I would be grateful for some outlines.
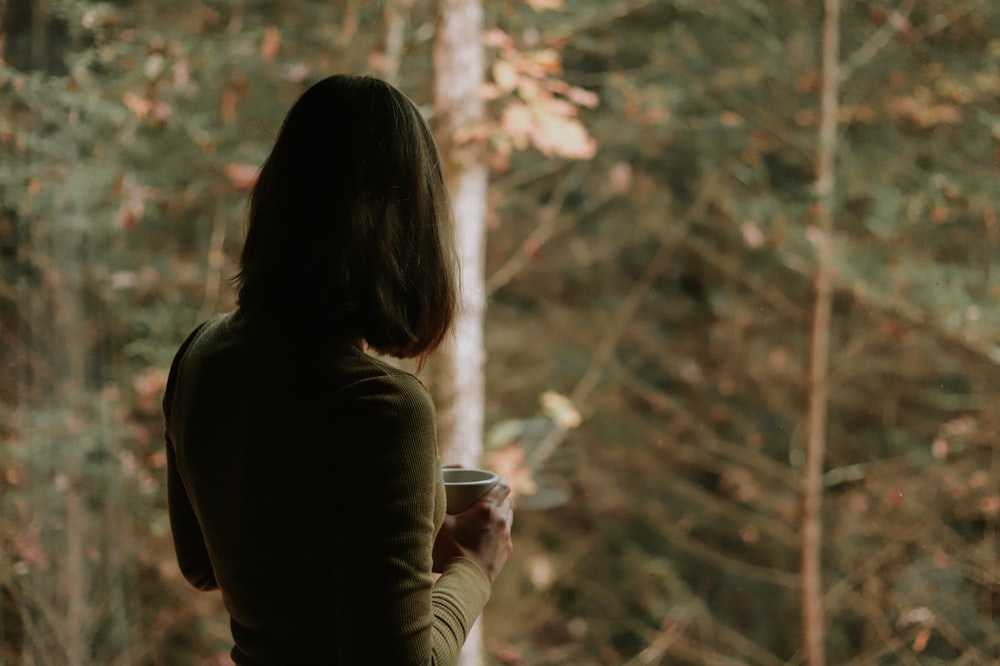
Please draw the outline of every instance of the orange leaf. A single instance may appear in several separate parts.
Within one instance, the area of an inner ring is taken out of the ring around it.
[[[720,112],[719,116],[720,124],[725,127],[736,127],[742,125],[744,121],[743,117],[739,113],[727,110]]]
[[[223,122],[229,124],[235,120],[238,97],[238,93],[234,90],[230,89],[223,94],[220,110]]]
[[[552,72],[556,72],[561,70],[561,60],[558,53],[554,50],[550,49],[542,49],[529,54],[526,59],[529,62],[540,67],[545,71]]]
[[[518,446],[512,445],[487,454],[487,460],[491,468],[495,470],[497,474],[506,479],[511,485],[513,494],[531,495],[537,492],[537,484],[532,476],[531,470],[526,466],[524,450]]]
[[[980,501],[980,509],[984,515],[994,521],[1000,513],[1000,495],[995,494],[982,498]]]
[[[926,648],[932,633],[930,628],[924,627],[919,630],[914,640],[912,647],[913,651],[917,653],[921,653]]]
[[[141,118],[147,115],[152,108],[152,102],[146,98],[140,97],[129,91],[124,93],[122,97],[123,102],[136,116]]]
[[[281,34],[279,29],[275,26],[269,26],[265,31],[261,46],[261,55],[264,60],[269,61],[273,61],[277,56],[280,50],[281,42]]]
[[[488,47],[498,49],[513,47],[513,41],[507,33],[499,29],[491,29],[484,32],[482,39],[484,45]]]
[[[962,117],[961,109],[957,106],[948,104],[942,104],[932,107],[931,112],[932,120],[937,124],[955,124],[961,121]]]
[[[255,185],[258,175],[258,169],[256,165],[244,163],[231,163],[223,166],[223,171],[235,188],[240,191],[249,191]]]

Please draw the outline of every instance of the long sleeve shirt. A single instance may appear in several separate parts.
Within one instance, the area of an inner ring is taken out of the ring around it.
[[[399,666],[454,663],[469,629],[489,598],[490,582],[475,563],[462,557],[452,561],[436,581],[432,571],[432,545],[444,518],[444,492],[436,441],[435,411],[428,392],[416,377],[371,357],[350,340],[332,342],[313,331],[254,324],[239,310],[205,321],[186,340],[174,358],[164,399],[170,520],[178,563],[186,579],[201,590],[220,589],[231,620],[234,662],[241,665],[380,664]]]

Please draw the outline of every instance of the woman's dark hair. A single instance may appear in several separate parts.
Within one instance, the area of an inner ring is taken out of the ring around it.
[[[386,82],[367,77],[336,75],[316,83],[301,96],[286,116],[272,151],[262,167],[250,199],[247,234],[235,280],[240,308],[250,315],[288,319],[291,325],[330,326],[335,334],[361,336],[374,351],[401,358],[426,357],[448,334],[455,314],[457,269],[453,250],[451,210],[438,153],[431,131],[413,102]]]

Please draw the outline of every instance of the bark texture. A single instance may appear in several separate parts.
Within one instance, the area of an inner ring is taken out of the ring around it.
[[[444,462],[477,467],[482,456],[485,400],[483,324],[485,313],[485,226],[488,173],[478,146],[461,138],[463,130],[482,122],[484,110],[480,94],[484,79],[484,58],[482,40],[483,11],[480,0],[440,0],[434,48],[434,87],[435,129],[445,163],[445,174],[453,205],[456,247],[461,274],[460,310],[453,337],[434,357],[432,384],[438,408],[441,456]],[[468,636],[460,661],[461,666],[478,666],[484,663],[481,622],[477,622]]]

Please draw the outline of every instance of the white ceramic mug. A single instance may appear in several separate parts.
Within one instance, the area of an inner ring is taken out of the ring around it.
[[[444,479],[446,495],[446,511],[450,514],[462,513],[491,490],[500,480],[497,474],[487,470],[471,468],[444,468],[442,471]]]

